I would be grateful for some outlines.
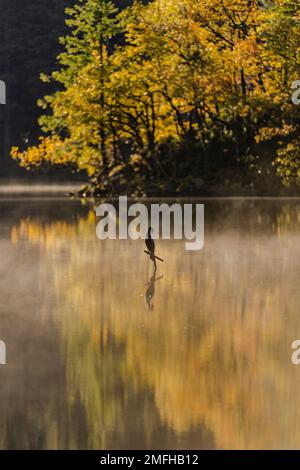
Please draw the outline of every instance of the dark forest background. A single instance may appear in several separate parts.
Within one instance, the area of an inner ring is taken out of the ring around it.
[[[5,81],[7,89],[7,104],[0,107],[0,147],[1,151],[0,178],[35,178],[32,173],[28,173],[17,164],[9,155],[12,145],[22,146],[26,143],[34,144],[39,132],[37,119],[41,112],[36,104],[37,100],[46,94],[52,92],[51,85],[43,83],[40,79],[40,73],[49,74],[57,68],[57,57],[62,49],[58,39],[65,34],[67,29],[65,22],[65,8],[73,5],[76,0],[1,0],[0,29],[0,79]],[[131,0],[115,0],[115,4],[121,9],[130,4]],[[69,178],[69,173],[64,171],[56,173],[55,178]],[[38,178],[44,176],[39,173]]]

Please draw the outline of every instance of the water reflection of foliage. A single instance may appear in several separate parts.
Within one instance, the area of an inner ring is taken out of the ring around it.
[[[60,223],[41,226],[38,221],[23,220],[12,232],[13,240],[26,237],[40,248],[48,260],[53,261],[51,275],[60,310],[56,310],[56,320],[61,324],[62,346],[66,358],[70,407],[77,392],[85,410],[92,447],[107,446],[106,437],[117,428],[127,430],[124,412],[130,396],[151,389],[162,422],[181,435],[201,425],[213,432],[218,448],[258,448],[297,447],[300,436],[300,413],[291,398],[299,386],[299,375],[290,363],[290,344],[299,331],[298,311],[299,295],[297,287],[300,253],[295,237],[300,208],[287,203],[269,219],[268,228],[273,235],[255,238],[244,233],[225,230],[221,233],[212,229],[206,241],[205,251],[196,256],[185,253],[178,242],[161,244],[161,255],[167,259],[165,277],[161,285],[154,316],[145,314],[141,295],[146,265],[142,249],[137,250],[135,243],[106,241],[104,245],[95,239],[95,221],[93,212],[85,219],[80,219],[76,225]],[[145,407],[139,409],[144,434],[151,433],[151,414]],[[137,410],[131,409],[132,418]]]

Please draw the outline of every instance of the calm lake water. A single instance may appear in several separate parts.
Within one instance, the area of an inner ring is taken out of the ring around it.
[[[291,364],[291,343],[300,337],[300,200],[225,200],[205,201],[205,248],[199,252],[186,252],[182,241],[157,241],[157,254],[166,260],[159,265],[150,309],[146,301],[147,289],[154,284],[153,269],[141,241],[98,241],[95,232],[97,221],[92,206],[81,202],[54,198],[1,198],[0,203],[0,338],[7,343],[7,365],[0,367],[0,448],[5,449],[184,449],[257,449],[300,448],[300,368]]]

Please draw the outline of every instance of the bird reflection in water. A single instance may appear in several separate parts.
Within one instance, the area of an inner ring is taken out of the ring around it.
[[[149,280],[147,284],[147,289],[145,293],[145,301],[148,311],[153,310],[154,306],[153,304],[153,300],[155,293],[155,283],[164,277],[162,275],[157,278],[156,276],[157,270],[156,263],[154,264],[153,262],[154,267],[153,274]]]

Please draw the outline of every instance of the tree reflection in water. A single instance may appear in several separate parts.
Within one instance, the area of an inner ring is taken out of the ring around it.
[[[295,396],[300,384],[300,371],[290,363],[290,343],[300,335],[299,305],[300,297],[298,285],[300,270],[299,224],[300,208],[297,202],[239,201],[207,204],[206,241],[204,250],[196,254],[185,252],[178,241],[165,241],[160,244],[162,257],[167,259],[154,315],[143,315],[144,280],[147,275],[142,242],[124,241],[98,241],[95,234],[96,221],[92,210],[73,220],[43,220],[37,215],[24,217],[12,224],[9,248],[16,257],[29,252],[39,269],[36,275],[39,307],[44,336],[51,338],[46,326],[54,324],[53,341],[59,341],[57,364],[65,371],[65,383],[52,385],[56,397],[58,388],[64,398],[66,410],[50,400],[36,423],[26,399],[24,407],[47,443],[54,441],[49,438],[55,421],[56,447],[129,448],[139,447],[204,448],[299,448],[300,432],[300,412]],[[154,270],[147,286],[146,303],[151,309],[156,275]],[[2,443],[14,439],[7,429],[1,431]],[[37,394],[41,393],[53,377],[43,372],[44,383]],[[8,423],[16,419],[11,405]],[[37,355],[42,347],[38,342],[35,346]],[[45,354],[52,353],[50,345]],[[27,322],[25,311],[22,322]],[[16,374],[10,379],[17,382]]]

